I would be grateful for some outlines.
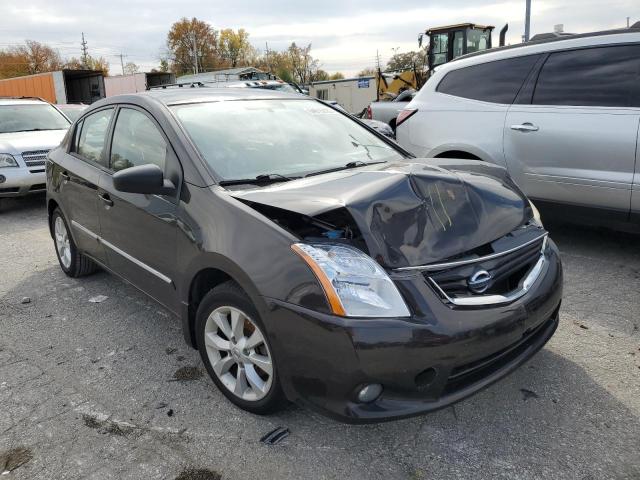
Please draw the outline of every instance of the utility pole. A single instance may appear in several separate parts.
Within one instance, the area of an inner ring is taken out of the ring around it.
[[[196,34],[195,30],[194,32],[193,30],[192,35],[193,48],[194,62],[194,73],[197,74],[199,73],[198,66],[197,44]]]
[[[268,46],[268,42],[265,42],[266,54],[267,65],[269,69],[269,73],[272,73],[272,69],[270,55],[270,51]]]
[[[528,42],[530,38],[530,32],[531,10],[531,0],[526,0],[525,25],[524,42]]]
[[[627,24],[627,28],[631,27],[630,26],[630,18],[628,15],[626,18]]]
[[[84,33],[82,31],[82,40],[81,44],[82,48],[82,63],[84,68],[87,68],[88,64],[88,58],[87,43],[84,37]]]
[[[124,56],[121,52],[118,56],[119,56],[121,61],[122,75],[126,74],[125,73],[124,68],[123,57],[127,56],[125,54]]]

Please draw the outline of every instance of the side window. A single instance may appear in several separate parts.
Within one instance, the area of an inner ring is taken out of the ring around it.
[[[156,164],[164,171],[167,152],[167,145],[163,137],[153,122],[144,114],[136,110],[128,108],[124,108],[119,111],[114,131],[111,150],[111,169],[117,171],[136,166],[147,164]]]
[[[448,51],[448,33],[443,33],[434,35],[433,40],[433,49],[432,53],[433,57],[433,65],[436,66],[441,64],[446,63],[447,59]]]
[[[437,87],[436,91],[455,96],[488,102],[506,104],[512,104],[519,90],[539,57],[535,55],[530,55],[510,59],[495,61],[458,69],[446,74]]]
[[[104,149],[105,139],[112,115],[113,115],[113,109],[105,109],[97,112],[88,116],[79,124],[78,128],[81,128],[75,150],[80,156],[90,161],[106,166],[106,159],[104,159],[102,154]]]
[[[541,105],[562,105],[620,107],[639,106],[635,91],[639,82],[640,60],[640,45],[630,45],[626,46],[612,46],[560,52],[551,54],[545,63],[540,73],[533,97],[533,103]]]

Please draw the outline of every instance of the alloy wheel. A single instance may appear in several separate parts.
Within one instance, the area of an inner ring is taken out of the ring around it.
[[[236,396],[246,401],[258,401],[265,397],[270,391],[273,381],[273,364],[271,355],[263,334],[258,326],[250,317],[240,310],[231,306],[223,306],[215,309],[208,317],[205,325],[204,340],[208,357],[214,372],[223,385]]]
[[[61,262],[66,269],[70,268],[71,264],[71,248],[69,235],[65,224],[61,216],[57,216],[54,225],[54,232],[56,248]]]

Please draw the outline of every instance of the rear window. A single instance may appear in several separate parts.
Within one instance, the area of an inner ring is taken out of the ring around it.
[[[640,45],[626,45],[624,46],[612,46],[560,52],[551,54],[540,72],[533,99],[533,104],[546,105],[626,107],[639,105],[637,94],[640,68]]]
[[[440,82],[436,91],[454,96],[494,103],[508,104],[512,103],[538,58],[538,54],[490,62],[463,68],[449,72]]]

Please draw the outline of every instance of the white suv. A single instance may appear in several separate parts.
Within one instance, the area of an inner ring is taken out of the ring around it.
[[[70,125],[69,120],[55,107],[43,100],[37,99],[15,98],[0,98],[0,198],[19,196],[46,190],[45,164],[47,152],[60,143]]]
[[[475,158],[504,166],[527,195],[545,207],[561,205],[563,214],[592,222],[600,212],[610,221],[640,221],[640,152],[637,147],[640,118],[640,28],[631,29],[572,36],[552,41],[542,41],[469,55],[439,67],[412,102],[399,115],[397,123],[397,140],[404,148],[421,157]]]

